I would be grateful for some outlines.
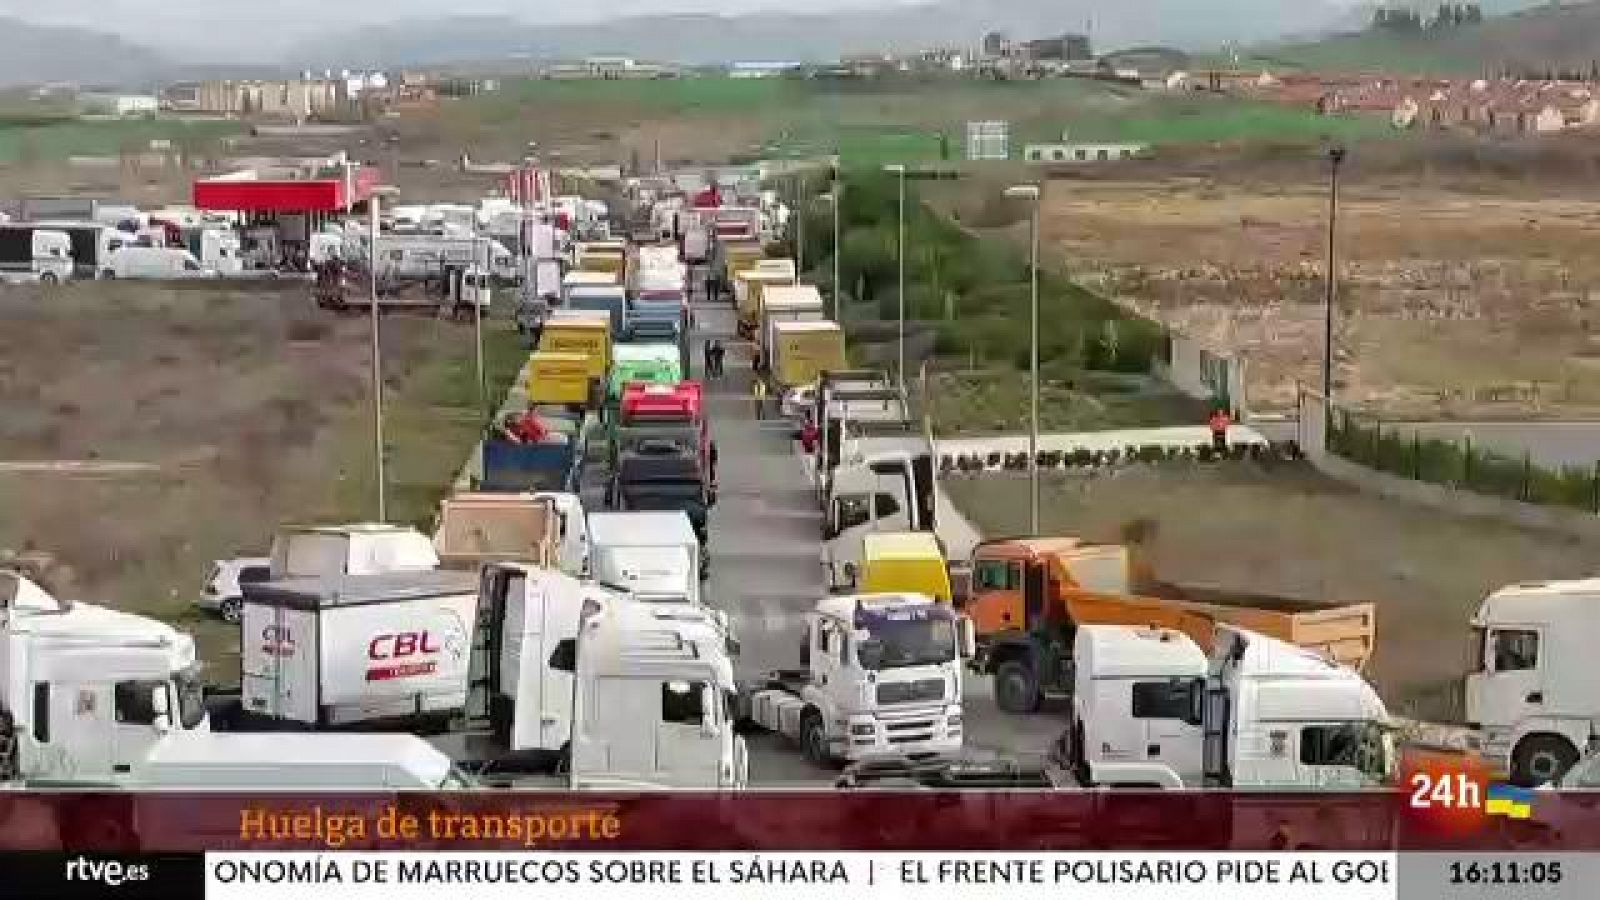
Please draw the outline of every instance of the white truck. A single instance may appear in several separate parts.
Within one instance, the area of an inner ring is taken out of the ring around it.
[[[574,648],[576,684],[573,700],[573,731],[569,787],[580,789],[621,790],[655,789],[743,789],[748,781],[748,749],[736,731],[734,666],[720,624],[705,610],[682,606],[618,601],[598,606],[585,616]]]
[[[765,360],[774,360],[774,325],[785,322],[809,322],[822,321],[824,317],[823,299],[818,289],[811,285],[774,285],[764,288],[762,300],[762,323],[759,337]]]
[[[0,223],[0,282],[35,282],[49,284],[64,282],[72,278],[75,266],[71,238],[65,231],[25,224]]]
[[[1210,660],[1189,636],[1176,630],[1105,625],[1079,625],[1075,638],[1075,686],[1066,744],[1069,765],[1084,786],[1188,789],[1205,787],[1350,790],[1390,783],[1395,757],[1393,734],[1387,710],[1374,689],[1355,670],[1332,663],[1303,648],[1231,626],[1220,626]]]
[[[944,604],[920,594],[863,594],[826,596],[808,617],[800,649],[800,670],[774,672],[740,693],[740,715],[768,730],[792,737],[809,760],[821,766],[879,758],[926,759],[957,755],[963,746],[962,664],[974,654],[971,624]]]
[[[708,568],[702,547],[687,514],[681,511],[590,512],[588,519],[591,547],[591,569],[597,581],[632,593],[645,602],[685,603],[696,607],[705,605],[700,586]]]
[[[380,234],[378,269],[382,280],[418,280],[440,276],[446,267],[461,268],[476,266],[487,269],[493,278],[503,283],[513,283],[521,276],[517,260],[505,246],[493,238],[424,233],[396,232]]]
[[[416,571],[438,568],[440,561],[432,539],[409,527],[379,523],[354,523],[334,526],[290,526],[281,529],[275,534],[270,554],[272,580],[344,574],[354,575],[393,571]]]
[[[1470,726],[1479,730],[1480,753],[1518,785],[1531,786],[1558,779],[1600,735],[1600,670],[1591,654],[1600,642],[1600,578],[1516,584],[1500,588],[1483,600],[1472,620],[1473,663],[1466,679],[1466,713]]]
[[[441,724],[465,706],[468,657],[479,594],[477,574],[452,571],[390,571],[371,574],[337,574],[245,585],[241,614],[240,714],[232,728],[246,730],[297,728],[311,730],[370,726],[398,721]]]
[[[6,674],[0,698],[0,781],[37,785],[110,784],[127,781],[133,770],[166,734],[209,729],[193,639],[160,622],[106,608],[58,599],[18,572],[0,568],[0,670]]]

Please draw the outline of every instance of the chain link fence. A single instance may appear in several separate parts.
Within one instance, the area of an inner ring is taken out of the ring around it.
[[[1352,462],[1396,476],[1520,502],[1600,513],[1600,464],[1552,468],[1535,463],[1527,453],[1512,455],[1476,444],[1466,437],[1458,441],[1423,437],[1413,429],[1386,425],[1379,420],[1335,407],[1330,418],[1326,449]]]

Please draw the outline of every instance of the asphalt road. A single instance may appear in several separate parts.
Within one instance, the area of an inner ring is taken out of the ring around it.
[[[700,366],[702,341],[720,336],[729,348],[724,379],[707,381],[707,405],[719,451],[719,501],[710,518],[711,575],[707,587],[708,601],[728,612],[741,642],[740,677],[749,677],[774,668],[796,668],[804,617],[823,594],[821,571],[821,515],[788,424],[755,419],[747,347],[733,341],[735,311],[727,304],[697,304],[694,366]],[[965,692],[968,747],[974,755],[1042,753],[1062,729],[1061,711],[1050,709],[1032,717],[1013,717],[997,710],[986,680],[971,677]],[[750,739],[752,782],[759,784],[826,784],[835,775],[810,766],[784,738],[758,734]]]

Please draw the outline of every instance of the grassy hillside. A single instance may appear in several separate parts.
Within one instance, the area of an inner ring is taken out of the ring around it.
[[[609,160],[652,157],[658,140],[664,160],[709,161],[740,157],[839,154],[854,165],[937,160],[944,151],[953,159],[963,156],[966,122],[996,119],[1010,122],[1014,156],[1025,142],[1058,140],[1065,131],[1074,140],[1131,140],[1162,144],[1248,140],[1314,140],[1331,133],[1351,139],[1378,131],[1365,120],[1322,117],[1303,111],[1215,96],[1180,96],[1094,81],[991,82],[947,77],[891,79],[875,82],[838,82],[704,77],[672,81],[519,82],[508,86],[497,96],[450,105],[418,140],[479,148],[483,154],[519,152],[527,140],[577,149],[577,155]],[[441,154],[460,152],[442,147]]]
[[[1371,32],[1336,36],[1319,42],[1264,46],[1241,60],[1241,65],[1291,67],[1331,71],[1385,71],[1448,75],[1475,75],[1503,70],[1575,68],[1587,72],[1594,61],[1600,58],[1600,3],[1593,2],[1536,8],[1439,33],[1410,36]]]

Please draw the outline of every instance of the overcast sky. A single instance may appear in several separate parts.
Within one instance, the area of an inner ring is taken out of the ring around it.
[[[719,12],[737,14],[766,10],[813,11],[852,7],[876,7],[915,0],[691,0],[610,0],[604,3],[575,3],[565,0],[287,0],[0,0],[0,13],[40,24],[59,24],[116,32],[125,38],[157,48],[207,56],[213,61],[270,59],[297,42],[366,21],[477,15],[507,15],[530,21],[569,22],[671,12]]]

